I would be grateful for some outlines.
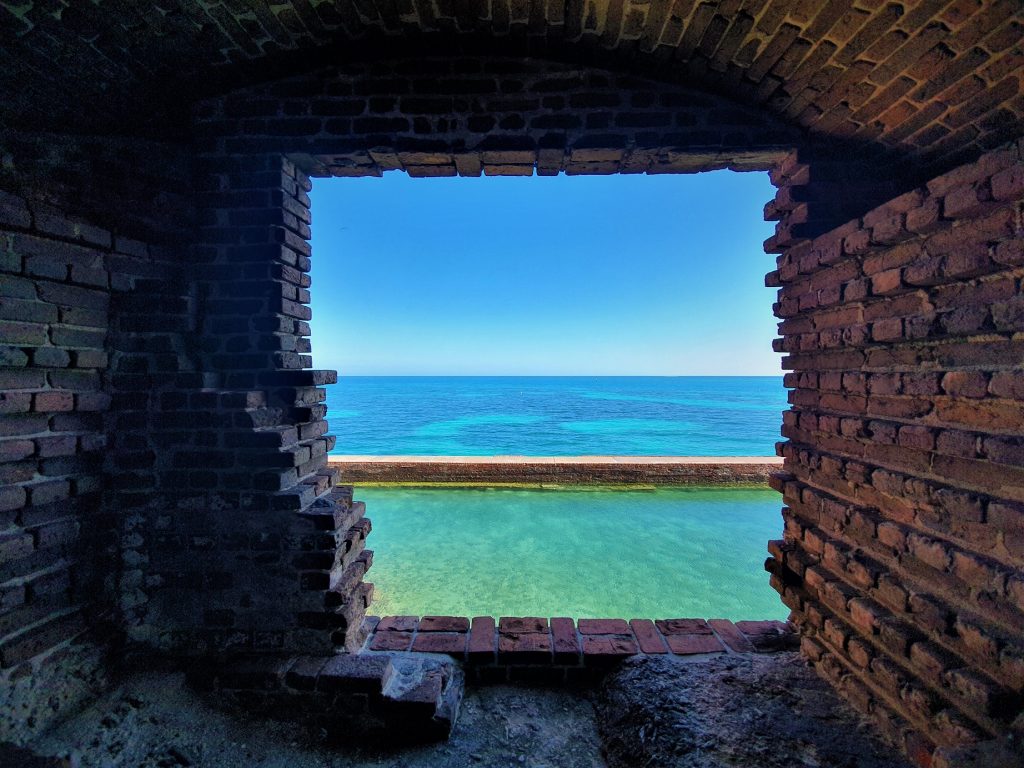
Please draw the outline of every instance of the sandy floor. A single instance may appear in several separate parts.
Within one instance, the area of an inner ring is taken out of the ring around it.
[[[322,733],[312,733],[295,724],[235,716],[214,708],[186,685],[182,673],[138,672],[128,675],[115,690],[30,746],[36,754],[65,758],[64,765],[80,767],[175,768],[198,765],[207,768],[522,768],[667,768],[908,768],[900,754],[878,741],[873,729],[836,697],[795,652],[761,656],[730,656],[688,660],[642,657],[623,663],[597,692],[492,685],[467,691],[453,736],[447,743],[386,751],[325,743]]]
[[[123,682],[119,689],[32,745],[36,753],[71,757],[71,765],[164,768],[193,765],[214,768],[423,768],[478,766],[526,766],[530,768],[603,768],[590,694],[498,686],[467,692],[456,729],[449,742],[387,754],[325,745],[317,734],[304,733],[296,725],[262,720],[244,721],[212,708],[185,686],[181,675],[168,673],[135,674]]]

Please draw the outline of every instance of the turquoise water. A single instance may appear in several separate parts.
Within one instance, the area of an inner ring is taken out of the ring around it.
[[[787,401],[781,377],[342,377],[338,384],[327,387],[328,418],[332,434],[337,435],[336,454],[512,455],[698,455],[702,456],[773,455]]]
[[[368,543],[376,555],[367,579],[376,585],[371,613],[379,615],[409,614],[547,616],[622,618],[721,617],[731,619],[784,619],[788,614],[763,569],[767,540],[781,537],[780,495],[766,488],[698,488],[641,490],[400,489],[367,487],[356,489],[356,498],[365,501],[374,527]]]

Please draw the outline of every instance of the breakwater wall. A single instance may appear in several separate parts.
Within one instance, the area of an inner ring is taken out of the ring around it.
[[[330,456],[330,464],[340,470],[340,480],[348,484],[371,483],[529,484],[600,485],[636,484],[655,485],[734,485],[767,483],[771,473],[781,469],[782,459],[775,457],[669,457],[601,456],[547,457],[504,456],[447,457],[441,456],[345,456]]]

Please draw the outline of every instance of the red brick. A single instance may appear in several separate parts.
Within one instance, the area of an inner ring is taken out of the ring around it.
[[[708,622],[720,639],[732,650],[738,653],[750,653],[755,651],[754,647],[746,637],[736,626],[733,622],[725,619],[710,619]]]
[[[995,174],[991,179],[991,190],[994,200],[1005,201],[1016,200],[1024,196],[1024,166],[1018,164],[1005,169]]]
[[[898,579],[890,574],[882,574],[879,578],[876,593],[882,602],[899,612],[905,612],[907,609],[908,593]]]
[[[904,225],[905,217],[902,215],[895,215],[882,220],[871,226],[871,241],[875,244],[887,244],[894,243],[909,236]]]
[[[599,665],[613,662],[634,655],[639,651],[633,636],[601,635],[586,635],[582,637],[584,662],[589,665],[594,664]]]
[[[712,630],[704,619],[669,619],[665,620],[657,620],[655,623],[658,629],[663,635],[667,636],[675,634],[712,634]]]
[[[989,391],[992,395],[1003,398],[1024,400],[1024,373],[1017,371],[1000,371],[992,373],[989,383]]]
[[[33,403],[33,410],[37,412],[46,413],[72,410],[74,405],[74,397],[73,393],[64,391],[52,391],[48,392],[42,392],[34,394]]]
[[[874,634],[877,630],[879,620],[885,616],[885,612],[871,601],[865,598],[857,598],[849,602],[850,617],[854,624],[862,631],[868,634]]]
[[[971,706],[990,716],[998,714],[998,705],[1004,702],[1005,698],[998,685],[984,675],[974,670],[961,668],[952,670],[946,674],[946,679],[952,689],[956,691],[969,702]]]
[[[825,619],[822,632],[824,639],[836,649],[841,650],[845,648],[850,634],[845,625],[836,620],[831,618]]]
[[[957,430],[943,429],[938,431],[938,436],[934,446],[941,453],[973,458],[977,455],[978,447],[978,438],[973,434]]]
[[[610,634],[621,634],[626,635],[630,634],[630,628],[626,621],[621,619],[578,619],[577,624],[580,634],[585,635]]]
[[[873,340],[879,342],[899,340],[903,335],[903,320],[900,318],[890,318],[874,322],[871,327],[871,336]]]
[[[985,204],[978,188],[974,185],[962,185],[949,190],[943,199],[943,215],[947,218],[958,218],[970,216],[984,210]]]
[[[524,664],[551,663],[552,659],[552,644],[550,635],[546,632],[542,633],[524,633],[504,634],[499,627],[498,656],[499,663]]]
[[[870,231],[865,229],[861,229],[851,233],[844,238],[843,245],[843,249],[844,253],[852,255],[860,254],[867,250],[870,242]]]
[[[960,615],[956,621],[954,628],[957,636],[968,651],[976,657],[987,663],[994,665],[998,663],[998,642],[977,622]]]
[[[467,648],[468,634],[461,632],[448,632],[434,631],[425,633],[421,632],[417,634],[412,647],[413,652],[448,654],[460,658],[465,654]]]
[[[75,435],[59,435],[51,437],[41,437],[35,439],[39,457],[70,456],[76,454],[77,438]]]
[[[370,645],[370,650],[379,651],[409,651],[413,638],[413,633],[400,631],[381,631],[379,630],[375,632]]]
[[[875,295],[888,295],[899,291],[902,287],[902,270],[897,268],[884,271],[874,275],[871,280],[872,293]]]
[[[547,619],[538,617],[500,617],[498,627],[500,632],[505,633],[541,633],[547,631],[548,627],[548,623]]]
[[[469,631],[470,623],[468,619],[463,617],[441,616],[425,616],[419,621],[418,632],[459,632],[464,633]]]
[[[6,462],[15,461],[32,456],[35,450],[35,443],[31,440],[14,439],[16,440],[10,440],[0,441],[0,462]]]
[[[930,642],[917,642],[912,645],[910,651],[910,659],[913,666],[927,678],[932,681],[941,681],[942,677],[949,669],[957,664],[957,659],[941,648]]]
[[[879,624],[879,639],[883,647],[887,649],[890,653],[898,657],[904,657],[909,653],[909,649],[914,640],[918,638],[919,634],[896,619],[891,617],[882,620]]]
[[[935,398],[935,413],[940,420],[977,430],[1003,432],[1011,431],[1024,432],[1024,403],[1018,401],[998,400],[976,400],[972,403],[958,395],[947,398]],[[998,481],[997,476],[993,474],[996,486],[1002,485]]]
[[[491,616],[473,617],[471,624],[469,646],[469,660],[478,663],[486,663],[494,660],[495,648],[495,621]]]
[[[1017,690],[1024,689],[1024,648],[1017,646],[1007,646],[1000,651],[999,668],[1007,684]]]
[[[898,443],[903,446],[920,450],[932,450],[935,445],[935,438],[933,432],[926,427],[916,426],[904,426],[899,428],[898,435]]]
[[[754,638],[766,636],[776,636],[787,633],[791,631],[789,627],[786,623],[774,620],[745,620],[735,622],[736,627],[748,638]]]
[[[848,642],[847,650],[850,658],[856,665],[862,669],[868,669],[872,658],[872,650],[869,644],[855,637]]]
[[[575,624],[571,618],[561,617],[555,617],[550,620],[553,642],[554,660],[556,664],[572,664],[577,662],[580,654],[580,647],[577,637]]]
[[[944,375],[941,382],[943,391],[951,396],[977,398],[985,397],[988,389],[988,379],[985,373],[978,371],[951,371]]]
[[[945,571],[949,566],[951,561],[949,549],[943,542],[912,532],[908,537],[908,547],[911,554],[923,562],[940,571]]]
[[[668,634],[665,639],[672,653],[679,655],[690,655],[695,654],[724,652],[725,648],[713,634],[699,634]]]
[[[1000,243],[996,246],[992,255],[995,262],[999,264],[1011,266],[1018,266],[1024,263],[1024,239],[1016,238],[1017,239],[1007,240]]]
[[[1007,549],[1013,552],[1024,552],[1024,505],[992,500],[987,507],[987,520],[989,524],[997,528],[1002,534]]]
[[[400,632],[412,632],[416,630],[418,623],[418,617],[414,616],[388,616],[381,619],[377,627],[377,632],[389,632],[393,631]]]
[[[27,498],[26,490],[21,486],[13,485],[7,485],[0,488],[0,512],[17,509],[25,505]]]
[[[954,575],[963,582],[979,589],[988,590],[1001,588],[1002,575],[994,564],[975,554],[958,550],[952,550],[952,570]]]
[[[907,212],[905,223],[906,229],[916,234],[925,234],[934,230],[940,225],[940,205],[938,199],[932,198],[924,201],[922,205]]]
[[[30,495],[30,504],[38,506],[69,498],[71,493],[69,480],[55,480],[55,481],[43,482],[37,483],[26,487]],[[39,547],[43,547],[41,540]]]
[[[641,652],[647,654],[664,654],[668,652],[666,645],[664,640],[656,628],[653,621],[645,619],[634,619],[629,622],[633,633],[638,643]]]
[[[33,549],[33,538],[31,534],[23,533],[12,533],[0,535],[0,562],[12,562],[31,553]]]

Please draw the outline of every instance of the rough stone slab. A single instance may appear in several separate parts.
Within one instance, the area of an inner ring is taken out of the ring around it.
[[[639,656],[623,661],[606,676],[596,698],[595,707],[605,747],[605,757],[610,768],[633,768],[639,765],[697,768],[740,766],[752,768],[793,768],[806,765],[870,768],[910,768],[901,755],[863,725],[863,721],[794,653],[771,655],[722,655],[697,661],[664,656]],[[639,728],[642,723],[657,723],[657,728]]]
[[[361,654],[339,654],[330,658],[321,670],[317,679],[317,690],[329,692],[380,693],[382,682],[391,664],[390,657]]]

